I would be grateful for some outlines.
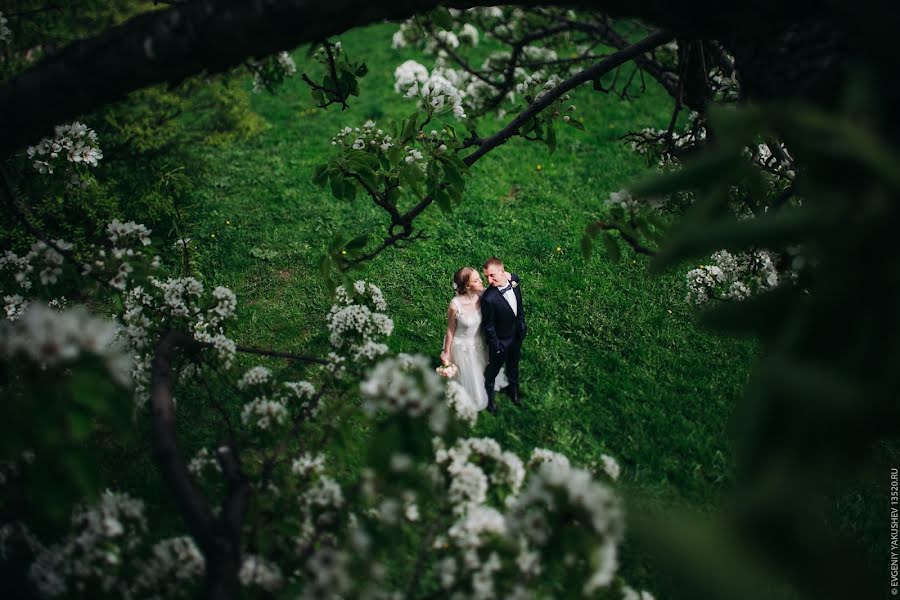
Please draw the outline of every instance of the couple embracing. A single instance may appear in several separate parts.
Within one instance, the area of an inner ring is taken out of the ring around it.
[[[469,267],[460,268],[454,275],[454,288],[456,293],[448,308],[448,323],[441,358],[443,364],[455,364],[457,368],[457,380],[469,395],[477,410],[486,409],[493,414],[497,412],[495,394],[497,390],[507,394],[514,404],[520,404],[519,377],[519,365],[522,344],[527,331],[519,279],[516,275],[505,271],[502,261],[496,257],[492,257],[483,264],[483,271],[489,285],[486,290],[478,271]]]

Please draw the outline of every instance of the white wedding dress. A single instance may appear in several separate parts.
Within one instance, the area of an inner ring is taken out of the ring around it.
[[[467,307],[455,297],[451,302],[456,309],[456,326],[450,349],[450,361],[458,367],[458,373],[455,378],[467,393],[477,410],[483,410],[487,405],[487,395],[484,382],[484,372],[488,362],[488,350],[484,334],[481,328],[482,317],[480,308],[476,305]],[[495,390],[499,390],[509,384],[502,368],[495,381]]]

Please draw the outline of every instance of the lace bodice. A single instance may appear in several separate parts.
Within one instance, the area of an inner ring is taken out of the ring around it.
[[[456,298],[452,300],[457,312],[456,319],[456,327],[453,340],[453,345],[465,345],[470,346],[475,344],[478,339],[482,318],[480,309],[474,303],[470,306],[466,307],[463,303]]]

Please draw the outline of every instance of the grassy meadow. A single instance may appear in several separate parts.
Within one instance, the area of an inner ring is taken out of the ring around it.
[[[563,452],[582,465],[598,461],[602,452],[617,457],[622,467],[622,486],[650,501],[708,511],[716,504],[732,476],[728,432],[729,416],[755,358],[754,342],[718,337],[699,328],[685,299],[684,268],[660,275],[648,274],[646,259],[625,250],[622,264],[612,265],[599,245],[589,262],[580,253],[580,239],[586,224],[602,215],[606,196],[649,172],[647,165],[619,139],[626,131],[667,126],[672,101],[648,79],[646,92],[631,101],[582,88],[574,97],[587,131],[560,130],[558,150],[551,155],[544,145],[512,139],[472,167],[463,204],[446,215],[433,205],[417,222],[429,237],[403,249],[391,248],[353,274],[382,287],[395,325],[391,346],[394,351],[422,353],[438,362],[455,269],[467,265],[479,267],[485,258],[496,254],[520,277],[530,334],[523,348],[521,384],[525,405],[517,409],[501,396],[498,416],[483,413],[472,435],[495,437],[504,447],[526,457],[535,446]],[[318,261],[335,232],[383,234],[386,217],[360,195],[354,202],[338,201],[311,182],[313,169],[332,155],[331,137],[343,126],[358,126],[370,118],[381,124],[408,116],[416,107],[393,91],[393,69],[412,53],[390,49],[391,24],[358,29],[339,38],[352,58],[365,60],[370,68],[348,110],[316,110],[304,82],[290,79],[277,95],[252,95],[252,108],[264,125],[259,133],[244,141],[191,148],[194,159],[203,164],[191,196],[180,200],[179,234],[191,238],[194,273],[210,286],[225,285],[237,292],[240,319],[232,335],[242,344],[320,355],[328,352],[324,320],[332,295],[318,274]],[[177,395],[183,447],[189,452],[215,442],[215,415],[204,395]],[[129,488],[159,486],[150,458],[137,452],[122,456],[129,464]],[[358,439],[347,444],[347,456],[333,458],[351,470],[364,446],[365,428],[360,421]],[[295,54],[299,72],[320,68],[299,49]],[[499,128],[504,121],[485,122],[482,137]]]

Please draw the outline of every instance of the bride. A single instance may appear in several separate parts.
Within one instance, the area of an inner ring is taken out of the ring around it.
[[[443,364],[454,363],[458,369],[457,380],[467,393],[478,411],[483,410],[487,405],[488,400],[484,382],[484,372],[488,362],[487,345],[481,327],[480,297],[484,287],[479,273],[471,267],[463,267],[456,272],[453,278],[456,295],[450,302],[448,309],[448,324],[440,357]],[[500,389],[508,383],[502,370],[495,382],[495,389]]]

